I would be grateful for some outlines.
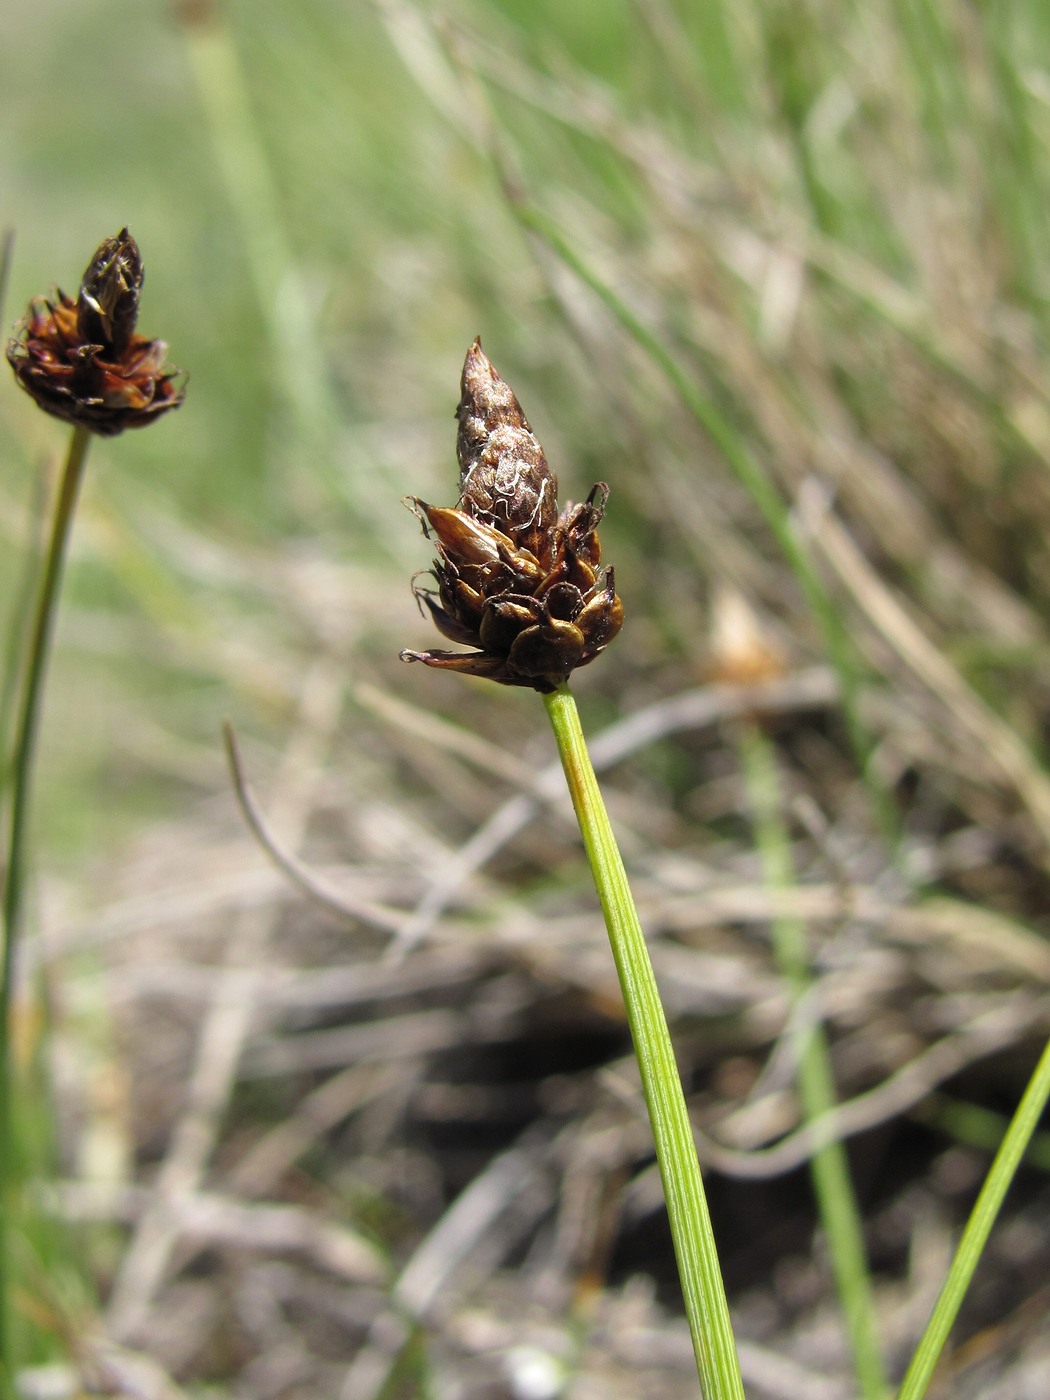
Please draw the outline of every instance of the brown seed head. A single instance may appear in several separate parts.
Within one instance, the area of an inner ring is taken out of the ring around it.
[[[137,244],[126,228],[100,245],[85,271],[76,301],[56,289],[54,299],[34,298],[7,348],[7,357],[20,384],[45,412],[104,436],[114,436],[126,428],[143,426],[182,402],[186,382],[165,366],[166,343],[141,336],[135,331],[144,272]]]
[[[460,467],[460,498],[457,508],[436,507],[411,496],[407,501],[439,549],[432,572],[438,591],[414,585],[417,601],[428,609],[438,629],[452,641],[477,648],[469,653],[402,651],[403,659],[549,692],[565,681],[572,670],[593,660],[621,629],[623,613],[611,568],[602,571],[597,531],[609,491],[603,482],[595,486],[585,502],[558,512],[556,480],[517,400],[475,341],[467,355],[463,371],[457,449]]]

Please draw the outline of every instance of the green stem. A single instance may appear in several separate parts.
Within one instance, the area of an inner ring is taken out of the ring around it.
[[[844,1143],[832,1142],[814,1152],[809,1168],[853,1356],[854,1368],[862,1395],[868,1400],[881,1400],[889,1388],[878,1349],[871,1286],[861,1218],[853,1188]],[[782,819],[775,749],[756,723],[742,728],[740,752],[765,881],[773,892],[792,887],[794,879],[789,842]],[[800,1027],[796,1055],[798,1092],[804,1121],[809,1123],[835,1108],[837,1099],[827,1039],[820,1022]],[[812,987],[805,928],[798,919],[780,916],[772,920],[773,953],[779,969],[788,986],[795,1006]]]
[[[963,1233],[959,1246],[927,1327],[913,1357],[898,1393],[898,1400],[920,1400],[925,1394],[938,1359],[947,1339],[1009,1186],[1050,1097],[1050,1045],[1048,1041],[997,1153]]]
[[[6,872],[3,895],[3,955],[0,976],[0,1194],[0,1374],[0,1397],[14,1394],[10,1339],[9,1225],[17,1180],[14,1144],[12,1027],[11,1020],[16,953],[22,928],[25,885],[25,856],[35,747],[41,717],[43,688],[67,544],[90,439],[89,430],[78,426],[73,432],[62,477],[29,644],[26,673],[11,765],[11,790]]]
[[[582,732],[574,699],[566,686],[544,698],[600,900],[619,977],[649,1113],[700,1380],[705,1400],[743,1400],[743,1388],[728,1307],[687,1109],[674,1054],[648,951],[623,865]]]
[[[32,531],[25,553],[25,559],[13,590],[9,617],[6,621],[3,662],[3,675],[0,681],[0,831],[6,812],[7,792],[12,758],[9,741],[15,708],[19,701],[20,660],[25,653],[28,625],[31,616],[43,559],[46,500],[46,488],[38,475],[30,506]]]

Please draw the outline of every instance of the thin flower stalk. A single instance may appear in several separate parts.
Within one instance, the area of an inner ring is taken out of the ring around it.
[[[726,1295],[683,1089],[652,965],[621,857],[587,749],[573,696],[565,685],[544,698],[604,916],[627,1013],[654,1140],[697,1367],[705,1400],[742,1400],[743,1388]]]
[[[10,1353],[7,1303],[9,1296],[7,1223],[14,1214],[10,1197],[17,1180],[13,1148],[13,1076],[11,1036],[12,999],[24,907],[26,843],[33,763],[42,709],[43,690],[68,540],[90,443],[90,432],[81,426],[73,430],[52,523],[51,534],[29,642],[29,651],[20,713],[17,721],[11,768],[10,808],[3,899],[3,955],[0,973],[0,1187],[5,1195],[0,1212],[0,1378],[9,1391],[14,1383],[5,1370]]]

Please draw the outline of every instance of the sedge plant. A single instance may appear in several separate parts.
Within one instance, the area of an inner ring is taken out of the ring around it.
[[[27,852],[34,760],[44,701],[45,683],[68,543],[92,435],[115,436],[127,428],[145,426],[182,402],[185,383],[166,367],[167,344],[141,336],[136,329],[144,271],[138,246],[126,228],[100,245],[87,266],[75,299],[56,289],[51,298],[34,298],[5,352],[17,380],[42,410],[72,425],[72,432],[51,517],[50,529],[19,678],[10,759],[4,754],[7,824],[2,906],[3,952],[0,967],[0,1375],[0,1398],[15,1394],[12,1338],[11,1223],[19,1217],[21,1174],[15,1133],[17,1072],[12,1023],[18,952],[24,929]]]
[[[568,684],[571,671],[594,660],[618,634],[624,617],[612,567],[602,567],[598,531],[609,489],[597,483],[584,502],[558,510],[557,482],[515,396],[475,341],[465,358],[458,418],[459,501],[455,508],[436,507],[415,497],[407,500],[438,547],[433,572],[437,590],[415,584],[416,598],[448,640],[474,648],[470,652],[404,651],[402,659],[539,691],[546,705],[601,904],[623,995],[654,1139],[699,1377],[706,1400],[741,1400],[743,1388],[726,1296],[683,1090],[647,946]]]

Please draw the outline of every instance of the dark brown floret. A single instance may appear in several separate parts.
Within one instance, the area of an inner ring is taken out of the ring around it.
[[[601,570],[598,531],[609,489],[601,482],[593,488],[586,501],[558,513],[555,478],[517,400],[474,341],[464,364],[457,447],[460,466],[460,500],[457,508],[436,507],[411,496],[407,501],[439,548],[432,572],[438,591],[413,585],[419,605],[426,606],[439,630],[451,641],[478,648],[470,653],[402,651],[403,659],[548,692],[555,690],[575,668],[591,662],[621,629],[623,613],[611,569]]]
[[[45,412],[104,436],[113,436],[128,428],[143,426],[183,402],[185,379],[165,366],[167,347],[163,341],[147,339],[135,332],[144,272],[137,244],[126,228],[101,244],[86,269],[76,300],[56,289],[54,299],[34,298],[7,349],[7,357],[20,384]]]

